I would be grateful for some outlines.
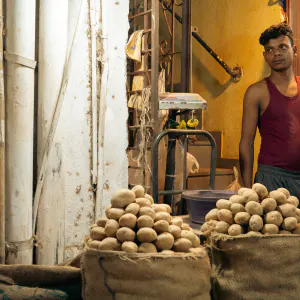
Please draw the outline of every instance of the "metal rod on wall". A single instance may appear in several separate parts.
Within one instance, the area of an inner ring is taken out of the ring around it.
[[[233,79],[235,81],[239,81],[242,75],[242,70],[240,66],[236,66],[232,68],[230,68],[216,52],[195,32],[192,32],[192,35],[207,51],[222,67]],[[173,13],[173,11],[171,7],[167,5],[168,4],[164,1],[162,0],[158,0],[163,3],[167,10],[171,13]],[[175,18],[183,25],[183,21],[181,17],[176,13],[175,14]],[[186,1],[183,1],[183,5],[184,3]]]

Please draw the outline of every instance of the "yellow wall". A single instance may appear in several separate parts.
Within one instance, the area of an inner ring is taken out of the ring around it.
[[[204,114],[204,129],[211,131],[222,131],[224,140],[222,152],[223,157],[237,159],[241,127],[243,96],[248,86],[268,75],[269,71],[263,62],[262,49],[258,42],[261,32],[268,27],[281,21],[281,8],[277,5],[268,6],[269,0],[193,0],[192,21],[193,26],[198,26],[199,34],[224,60],[231,68],[236,64],[241,65],[244,73],[240,82],[234,83],[230,81],[230,77],[222,68],[197,42],[193,40],[193,91],[198,93],[208,101],[208,109]],[[260,142],[257,137],[255,145],[255,151],[257,156]]]

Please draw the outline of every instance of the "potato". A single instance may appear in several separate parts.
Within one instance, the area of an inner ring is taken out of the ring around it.
[[[263,219],[258,215],[255,215],[251,216],[251,217],[249,221],[249,226],[252,231],[260,231],[263,227]]]
[[[147,243],[148,242],[144,243],[141,243],[138,248],[138,252],[141,253],[157,253],[157,249],[155,245],[151,243]]]
[[[294,217],[296,217],[298,222],[300,222],[300,209],[297,208],[296,211],[296,216]]]
[[[262,229],[262,233],[266,235],[271,234],[278,234],[279,230],[278,226],[277,226],[274,224],[265,224]]]
[[[121,250],[128,253],[137,253],[138,251],[138,246],[133,242],[128,241],[124,242],[121,246]]]
[[[91,241],[88,245],[89,247],[93,249],[97,249],[98,251],[99,246],[101,242],[102,241],[93,240],[95,241]]]
[[[143,216],[145,215],[150,216],[154,221],[155,215],[155,211],[150,207],[142,207],[141,209],[140,207],[139,216]]]
[[[287,203],[294,205],[296,207],[300,206],[299,205],[299,201],[298,198],[294,196],[290,196],[287,200]]]
[[[149,243],[155,241],[157,238],[157,233],[151,228],[142,228],[138,230],[137,234],[137,238],[139,242],[143,243],[147,242]]]
[[[139,185],[137,185],[133,187],[132,190],[135,194],[135,197],[138,198],[143,198],[145,194],[145,190],[143,186]]]
[[[135,194],[133,191],[126,189],[119,189],[112,197],[111,202],[112,208],[124,208],[134,201],[136,198]]]
[[[193,230],[188,224],[184,223],[183,223],[181,227],[182,230],[186,230],[193,231]]]
[[[102,227],[96,227],[91,230],[90,237],[92,240],[96,240],[101,241],[106,238],[105,229]]]
[[[298,223],[292,233],[295,234],[300,234],[300,223]]]
[[[185,238],[189,240],[193,243],[196,237],[196,235],[191,231],[186,230],[182,230],[181,233],[181,238]]]
[[[219,222],[220,221],[210,220],[212,221],[205,222],[201,227],[201,231],[203,232],[214,229]]]
[[[151,203],[152,204],[154,204],[154,200],[152,196],[146,193],[145,192],[144,198],[148,199]]]
[[[125,211],[123,209],[117,208],[110,208],[107,213],[108,220],[109,219],[119,220],[120,219],[123,214],[124,216]]]
[[[195,235],[195,238],[192,242],[192,247],[197,248],[195,247],[200,247],[200,238],[199,237]]]
[[[104,228],[106,223],[108,219],[103,217],[102,218],[98,218],[96,222],[97,226],[102,227]]]
[[[268,196],[268,192],[267,188],[263,185],[259,183],[255,183],[252,187],[252,188],[258,195],[260,199],[263,199],[267,197]]]
[[[138,214],[140,210],[140,206],[136,203],[132,203],[128,205],[125,210],[125,213],[130,213],[134,215],[137,215]]]
[[[161,206],[166,208],[168,213],[171,214],[172,210],[170,206],[171,205],[166,204],[162,203],[164,204],[158,204]]]
[[[283,193],[279,191],[272,191],[269,196],[271,197],[269,198],[272,198],[276,200],[277,204],[278,205],[282,205],[286,203],[287,202],[287,198],[284,193]]]
[[[119,241],[116,238],[108,237],[106,238],[100,242],[99,247],[98,245],[98,250],[107,251],[120,251],[121,249],[121,245]]]
[[[106,217],[108,217],[108,212],[111,208],[113,206],[109,205],[110,206],[106,207],[105,212]]]
[[[238,203],[243,205],[245,204],[245,200],[243,196],[238,195],[234,195],[230,197],[229,201],[232,203]]]
[[[174,217],[173,219],[172,217],[171,224],[173,225],[177,225],[175,226],[181,227],[183,223],[183,219],[180,217]]]
[[[116,237],[116,233],[119,228],[120,227],[118,222],[115,220],[111,219],[107,221],[105,227],[105,233],[107,237]]]
[[[123,242],[128,241],[134,241],[135,237],[135,233],[132,229],[124,227],[122,227],[117,231],[116,236],[119,241],[123,243]]]
[[[175,225],[170,225],[168,229],[168,232],[172,234],[174,237],[176,239],[181,237],[181,228]],[[158,222],[162,222],[164,221],[160,221]]]
[[[273,224],[277,226],[280,226],[282,224],[283,220],[283,218],[280,212],[276,211],[272,211],[272,212],[267,213],[265,217],[265,223],[268,224]]]
[[[161,204],[152,204],[151,206],[155,212],[155,213],[160,212],[167,212],[167,208],[164,206],[159,205]]]
[[[103,226],[99,226],[96,224],[92,224],[90,227],[90,232],[93,228],[97,227],[101,227]]]
[[[213,209],[211,210],[206,214],[205,219],[206,222],[212,220],[218,220],[218,214],[219,210],[217,209]]]
[[[249,223],[250,217],[251,217],[249,213],[245,212],[240,212],[236,214],[234,218],[235,223],[239,224],[240,225],[248,225]]]
[[[166,232],[157,236],[157,239],[155,243],[157,249],[162,250],[170,250],[173,246],[174,242],[174,238],[173,235],[167,232]]]
[[[230,210],[231,204],[232,204],[229,200],[221,199],[216,202],[216,207],[219,209],[226,209]]]
[[[239,212],[244,212],[246,211],[244,206],[238,203],[233,203],[231,206],[230,210],[231,210],[233,214],[237,214]]]
[[[246,212],[247,212],[251,215],[263,215],[263,208],[261,204],[254,201],[251,201],[247,203],[245,207]]]
[[[253,190],[250,189],[243,194],[243,195],[245,203],[247,203],[251,201],[258,202],[259,202],[259,197],[257,193]]]
[[[263,211],[266,213],[273,211],[275,211],[277,206],[277,203],[275,199],[271,198],[266,198],[261,202],[262,208],[263,206]]]
[[[218,219],[221,221],[223,221],[229,224],[232,224],[233,222],[233,216],[231,211],[230,210],[222,209],[220,211],[219,209],[218,215]]]
[[[282,225],[282,229],[290,231],[295,229],[297,225],[297,219],[294,217],[288,217],[284,219]]]
[[[153,228],[157,233],[159,233],[168,232],[169,228],[169,224],[168,222],[164,220],[160,220],[160,221],[155,222]]]
[[[291,231],[284,230],[280,230],[278,234],[290,235],[294,233],[289,232]],[[296,230],[296,229],[295,228],[295,230]]]
[[[88,237],[87,241],[86,239],[86,244],[89,245],[90,245],[90,244],[93,240],[92,239]]]
[[[229,224],[223,221],[222,221],[218,222],[218,223],[215,228],[215,231],[219,233],[228,234],[228,230],[230,226]]]
[[[149,200],[145,198],[136,198],[135,201],[140,207],[140,208],[143,207],[151,207],[151,203],[150,200]]]
[[[145,215],[140,217],[139,217],[137,221],[137,227],[140,228],[146,228],[144,227],[152,228],[154,224],[154,220],[149,216]]]
[[[176,252],[188,252],[189,250],[192,246],[192,242],[190,240],[183,238],[178,238],[180,239],[176,239],[174,243],[173,250]]]
[[[170,250],[164,250],[160,252],[161,254],[168,255],[173,255],[176,253],[174,251]]]
[[[133,229],[136,225],[137,221],[137,217],[133,214],[127,213],[128,214],[124,214],[119,220],[120,227],[127,227]]]
[[[240,225],[236,224],[234,224],[230,226],[228,230],[228,234],[231,236],[237,236],[243,233],[243,229]]]
[[[155,214],[155,222],[162,220],[164,220],[168,222],[170,224],[172,219],[171,215],[169,213],[165,212],[159,212]]]
[[[264,235],[260,232],[254,231],[248,231],[250,232],[246,233],[246,235],[251,236],[260,236]]]
[[[277,191],[279,191],[285,194],[286,198],[289,198],[290,196],[290,192],[285,188],[278,188]]]
[[[246,188],[240,188],[238,192],[238,193],[239,196],[243,196],[245,192],[250,190],[252,189]]]
[[[284,217],[295,217],[296,215],[297,208],[291,204],[287,203],[286,204],[280,205],[277,209],[283,216]]]

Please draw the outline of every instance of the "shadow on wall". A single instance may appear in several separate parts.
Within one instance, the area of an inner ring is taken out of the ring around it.
[[[193,73],[196,74],[205,74],[205,76],[201,76],[201,82],[205,87],[206,91],[209,92],[209,93],[212,98],[211,100],[215,100],[219,96],[230,86],[233,81],[232,77],[229,78],[227,82],[224,83],[224,84],[220,82],[214,74],[216,72],[210,70],[203,64],[202,63],[197,56],[193,53]],[[211,56],[210,59],[214,60]]]
[[[269,0],[268,4],[269,6],[273,6],[278,4],[279,5],[284,6],[284,0]]]

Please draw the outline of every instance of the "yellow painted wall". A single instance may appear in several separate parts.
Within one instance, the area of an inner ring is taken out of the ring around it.
[[[192,0],[192,25],[198,27],[200,36],[221,56],[228,65],[232,67],[236,64],[241,65],[244,73],[240,82],[236,83],[231,82],[230,77],[225,71],[197,42],[193,40],[193,91],[198,93],[208,101],[208,109],[204,114],[204,129],[211,131],[222,131],[224,135],[222,153],[223,157],[237,159],[241,128],[243,96],[248,86],[268,75],[269,71],[263,60],[262,52],[263,48],[259,44],[258,40],[261,32],[268,27],[281,21],[281,9],[279,5],[269,5],[270,0]],[[257,137],[255,145],[255,154],[259,151],[260,141]]]

